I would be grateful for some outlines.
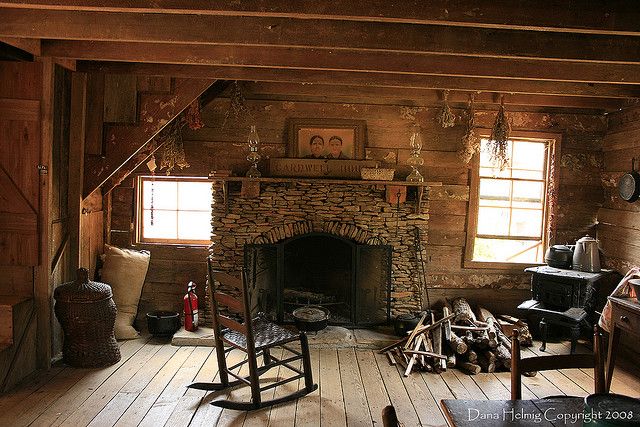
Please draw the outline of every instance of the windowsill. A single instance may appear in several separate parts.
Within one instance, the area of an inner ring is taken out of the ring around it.
[[[134,247],[139,248],[152,248],[161,246],[166,247],[171,247],[176,249],[183,248],[194,248],[192,249],[202,248],[207,249],[212,243],[196,243],[192,244],[188,243],[177,243],[155,242],[138,242],[131,245]]]
[[[519,263],[497,262],[490,262],[478,261],[464,260],[463,263],[464,268],[485,269],[502,270],[506,271],[519,272],[524,272],[524,268],[546,265],[543,263]]]

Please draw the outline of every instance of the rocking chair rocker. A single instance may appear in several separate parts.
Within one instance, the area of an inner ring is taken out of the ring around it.
[[[303,332],[296,334],[260,317],[251,318],[250,299],[246,281],[222,272],[213,270],[208,258],[209,296],[211,303],[217,357],[220,379],[220,383],[196,382],[187,387],[209,391],[222,390],[239,385],[249,385],[251,389],[251,402],[241,402],[226,400],[216,400],[210,403],[219,407],[238,410],[253,410],[297,399],[316,390],[318,386],[313,381],[307,337]],[[272,400],[261,401],[261,392],[301,378],[304,378],[304,387],[298,391]],[[260,376],[275,366],[286,367],[297,375],[260,386]],[[247,358],[241,362],[229,367],[226,363],[226,356],[234,348],[246,352]],[[278,359],[271,354],[270,350],[275,347],[280,347],[294,355]],[[241,301],[218,289],[217,283],[241,293]],[[233,371],[248,362],[249,375],[244,378]],[[228,312],[235,314],[242,319],[242,323],[229,316],[221,314],[219,305],[225,306]],[[286,345],[295,341],[300,341],[301,351]],[[302,358],[302,371],[291,364]],[[263,358],[263,366],[258,367],[258,356]],[[225,350],[223,342],[230,345]],[[236,379],[229,381],[229,374]]]

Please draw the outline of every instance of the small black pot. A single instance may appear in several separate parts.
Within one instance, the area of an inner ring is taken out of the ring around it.
[[[164,337],[170,337],[181,328],[180,314],[176,312],[166,311],[154,311],[146,314],[148,329],[153,336]]]
[[[401,337],[406,336],[407,332],[413,330],[417,325],[421,317],[416,314],[412,313],[405,313],[403,314],[399,314],[394,320],[394,331],[396,335]]]

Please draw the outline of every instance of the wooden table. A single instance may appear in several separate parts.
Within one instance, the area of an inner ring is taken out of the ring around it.
[[[441,404],[450,427],[473,427],[528,426],[534,427],[553,426],[581,426],[584,415],[584,398],[572,397],[560,398],[556,397],[534,400],[441,400]]]
[[[605,391],[609,393],[621,331],[624,331],[636,335],[640,335],[640,303],[634,298],[623,298],[611,296],[608,298],[612,305],[611,318],[611,329],[609,337],[607,360]]]

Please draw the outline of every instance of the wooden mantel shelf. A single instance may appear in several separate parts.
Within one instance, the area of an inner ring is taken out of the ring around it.
[[[418,182],[396,181],[363,180],[330,178],[282,177],[263,177],[259,178],[239,177],[223,177],[210,175],[209,177],[212,181],[252,183],[259,183],[263,182],[268,183],[298,183],[333,184],[366,185],[385,185],[415,187],[421,187],[442,186],[442,182]]]
[[[233,182],[237,182],[242,183],[241,197],[246,198],[254,198],[260,195],[260,183],[293,183],[316,184],[336,184],[380,186],[384,186],[386,193],[386,200],[391,203],[397,202],[402,204],[406,199],[406,187],[416,187],[416,197],[415,212],[419,214],[421,205],[425,190],[433,186],[442,186],[442,182],[418,182],[366,180],[327,178],[289,177],[265,177],[257,178],[222,176],[217,176],[210,174],[209,179],[214,182],[223,182],[222,188],[225,210],[228,210],[228,183]]]

